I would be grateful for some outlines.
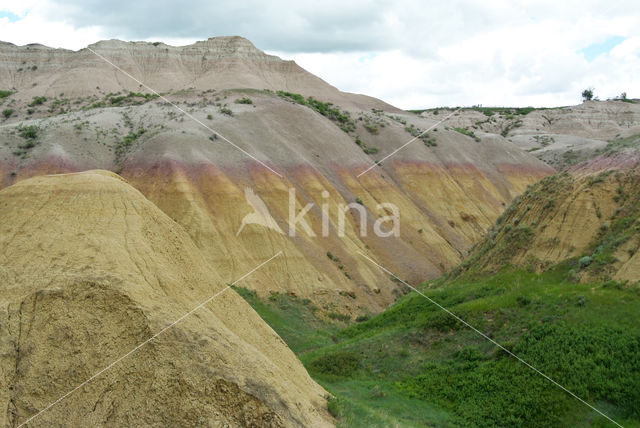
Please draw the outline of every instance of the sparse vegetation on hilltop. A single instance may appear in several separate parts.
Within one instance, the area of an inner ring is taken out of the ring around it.
[[[320,101],[311,97],[305,99],[302,95],[285,91],[277,91],[278,95],[299,104],[305,105],[309,107],[324,116],[337,123],[340,128],[345,132],[349,133],[355,130],[355,124],[349,112],[340,110],[340,109],[333,106],[333,103]]]

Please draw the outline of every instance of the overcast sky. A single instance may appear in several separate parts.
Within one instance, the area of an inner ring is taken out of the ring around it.
[[[213,36],[240,35],[249,39],[260,49],[297,63],[342,90],[375,96],[403,108],[468,105],[558,106],[579,103],[581,90],[594,86],[596,95],[603,99],[625,92],[631,97],[640,97],[640,1],[489,0],[479,1],[462,0],[429,2],[416,0],[340,1],[325,0],[314,5],[309,2],[270,1],[154,0],[0,0],[0,40],[18,44],[37,43],[76,50],[102,39],[163,41],[173,45],[184,45]]]

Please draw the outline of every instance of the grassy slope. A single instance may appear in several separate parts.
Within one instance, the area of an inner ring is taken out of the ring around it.
[[[261,302],[254,306],[294,349],[315,379],[338,398],[330,404],[345,426],[563,426],[609,426],[606,420],[438,309],[417,293],[412,293],[378,316],[336,332],[336,326],[315,324],[312,328],[306,315],[296,323],[297,331],[291,328],[291,312],[283,314],[274,302]],[[640,426],[640,295],[636,290],[626,289],[616,284],[573,284],[566,280],[570,267],[568,263],[542,274],[505,270],[496,275],[472,280],[459,279],[425,288],[425,294],[460,316],[565,386],[626,426]],[[289,307],[305,308],[302,303],[286,297]],[[305,342],[309,330],[315,339]]]

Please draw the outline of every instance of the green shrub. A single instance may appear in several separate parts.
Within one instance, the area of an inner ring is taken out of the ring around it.
[[[14,112],[14,110],[9,108],[10,109],[4,109],[2,112],[3,117],[6,119],[10,117],[11,117]]]
[[[364,128],[370,133],[375,135],[379,134],[379,130],[377,126],[372,124],[363,124]]]
[[[446,332],[459,329],[461,325],[456,318],[445,312],[440,310],[440,311],[433,312],[428,315],[425,322],[423,324],[423,328],[432,329],[442,332]]]
[[[147,131],[143,128],[141,128],[136,132],[131,132],[127,135],[121,141],[117,143],[114,151],[116,156],[116,160],[120,160],[128,151],[133,145],[136,140]]]
[[[243,98],[236,99],[235,102],[237,104],[253,104],[253,102],[250,98],[246,97],[241,97]]]
[[[14,93],[14,91],[4,90],[0,90],[0,99],[3,99],[8,97]]]
[[[106,107],[106,103],[103,101],[98,101],[88,106],[87,109],[102,108]]]
[[[47,100],[47,98],[43,96],[35,96],[34,98],[33,96],[32,102],[28,105],[31,107],[32,107],[44,104]]]
[[[579,265],[581,269],[586,267],[590,265],[591,264],[593,260],[592,257],[588,256],[585,256],[579,259]]]
[[[458,132],[464,135],[468,136],[472,138],[476,141],[479,142],[481,141],[479,137],[476,136],[474,132],[465,127],[465,128],[454,127],[453,129]]]
[[[341,414],[341,408],[340,403],[338,399],[334,397],[327,397],[327,409],[330,414],[335,418],[338,418]]]
[[[360,368],[360,360],[357,354],[347,351],[340,351],[342,352],[328,353],[310,362],[309,367],[310,371],[320,374],[331,375],[345,377],[349,377]]]
[[[19,130],[19,135],[23,138],[29,140],[35,140],[37,137],[40,129],[38,126],[34,125],[28,125],[30,126],[20,127]]]
[[[314,110],[320,114],[337,123],[341,130],[347,133],[355,132],[355,122],[351,117],[349,111],[342,111],[338,108],[334,107],[331,102],[324,102],[317,100],[312,97],[305,99],[302,95],[284,91],[277,91],[277,93],[280,97],[288,99],[296,103],[304,105]]]
[[[363,150],[365,154],[374,154],[378,153],[379,150],[375,147],[364,147]]]
[[[230,116],[233,116],[233,111],[230,109],[226,107],[221,107],[219,111],[220,111],[220,113]]]
[[[277,91],[278,95],[284,98],[287,98],[299,104],[306,104],[305,99],[302,95],[285,91]]]

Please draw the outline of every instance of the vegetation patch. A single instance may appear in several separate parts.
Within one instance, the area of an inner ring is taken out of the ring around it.
[[[144,128],[140,128],[137,132],[130,132],[121,140],[116,143],[114,150],[117,162],[120,162],[126,154],[127,154],[134,144],[146,131]]]
[[[370,318],[365,317],[341,330],[329,329],[313,315],[294,324],[315,338],[323,332],[324,340],[304,344],[303,334],[296,332],[283,321],[291,309],[279,310],[276,302],[249,301],[294,350],[315,379],[332,394],[329,405],[342,426],[602,426],[607,426],[606,420],[529,368],[494,346],[417,293],[409,293],[384,312]],[[640,293],[617,285],[575,284],[570,280],[572,263],[562,263],[539,274],[507,267],[496,274],[470,277],[442,278],[427,286],[420,287],[423,294],[454,313],[625,426],[639,426],[640,414],[637,403],[640,398],[640,322]],[[287,306],[297,300],[286,297]]]
[[[278,95],[284,98],[299,104],[304,105],[314,110],[334,122],[346,133],[350,133],[356,130],[355,122],[351,117],[350,113],[333,106],[332,102],[323,102],[315,99],[311,96],[305,99],[302,95],[285,91],[277,91]]]
[[[26,158],[30,150],[35,147],[38,143],[37,139],[39,135],[40,129],[37,125],[29,125],[27,126],[19,126],[17,129],[19,136],[25,140],[23,143],[18,144],[18,149],[13,152],[14,156],[19,156],[23,158]]]
[[[358,370],[360,366],[360,358],[353,352],[344,351],[325,354],[315,359],[308,364],[309,370],[313,373],[324,375],[331,375],[335,376],[348,377]]]
[[[476,142],[480,142],[482,140],[477,136],[476,136],[474,132],[470,130],[466,127],[462,128],[458,127],[454,127],[453,129],[458,132],[469,137],[473,138]]]
[[[628,148],[636,148],[640,147],[640,134],[636,134],[625,138],[621,138],[609,141],[606,146],[604,150],[605,153],[616,153]]]
[[[31,107],[39,106],[40,105],[44,104],[47,100],[47,98],[43,96],[35,96],[32,98],[32,102],[28,105]]]
[[[113,93],[107,94],[104,101],[100,101],[91,105],[90,108],[104,107],[108,105],[111,106],[140,105],[159,97],[159,95],[152,93],[148,93],[130,92],[124,96],[119,93]]]
[[[416,137],[423,141],[424,144],[429,147],[434,147],[438,145],[434,137],[427,132],[422,131],[420,128],[416,127],[412,124],[408,125],[410,126],[405,126],[404,130],[414,137]]]

